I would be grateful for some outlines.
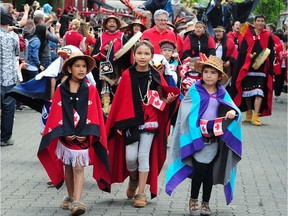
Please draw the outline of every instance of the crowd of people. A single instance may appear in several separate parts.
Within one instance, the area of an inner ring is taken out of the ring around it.
[[[42,137],[37,155],[50,179],[49,183],[58,189],[65,183],[68,191],[61,204],[61,208],[70,210],[72,216],[85,214],[87,207],[82,201],[82,193],[84,182],[84,167],[94,165],[93,177],[97,182],[100,189],[107,192],[111,192],[111,184],[124,182],[129,176],[129,182],[126,192],[127,198],[133,199],[133,207],[146,207],[149,198],[145,193],[146,184],[150,185],[151,199],[157,196],[158,186],[158,176],[166,159],[168,135],[173,137],[170,149],[166,179],[166,192],[170,195],[179,184],[187,178],[191,178],[191,194],[189,202],[190,215],[211,215],[209,202],[213,185],[222,183],[227,204],[233,200],[236,166],[242,156],[242,112],[246,112],[245,121],[261,127],[260,117],[272,115],[273,89],[275,103],[282,103],[281,94],[284,83],[287,79],[287,32],[276,28],[274,24],[266,24],[265,16],[261,14],[255,16],[253,23],[242,25],[239,20],[230,20],[213,27],[213,35],[208,30],[207,23],[197,19],[197,14],[176,0],[171,3],[171,13],[167,4],[159,5],[148,2],[138,7],[138,11],[151,9],[152,21],[139,18],[127,20],[111,14],[98,20],[94,12],[87,17],[74,7],[53,9],[48,3],[42,6],[36,1],[30,6],[25,4],[21,13],[15,11],[12,4],[1,3],[1,26],[0,30],[1,60],[1,146],[12,146],[14,142],[12,137],[15,108],[21,109],[21,105],[26,105],[42,114],[40,133]],[[201,205],[198,201],[201,184],[203,189]],[[178,13],[176,22],[170,17],[173,12]],[[187,16],[190,22],[183,25],[182,19]],[[179,16],[182,12],[182,18],[179,25]]]

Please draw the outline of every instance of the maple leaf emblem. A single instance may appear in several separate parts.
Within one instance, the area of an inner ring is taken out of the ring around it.
[[[205,132],[206,132],[206,129],[203,125],[202,127],[202,131]]]
[[[158,92],[156,91],[154,91],[153,94],[154,97],[158,97]]]
[[[218,124],[217,124],[213,127],[217,130],[219,130],[220,129],[220,125]]]
[[[154,103],[156,106],[160,106],[160,101],[159,100],[155,100]]]

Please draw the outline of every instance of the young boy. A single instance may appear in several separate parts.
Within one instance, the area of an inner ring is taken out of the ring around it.
[[[202,79],[196,82],[189,90],[184,98],[181,102],[175,128],[168,166],[166,178],[166,192],[170,195],[177,185],[187,178],[192,178],[191,190],[191,194],[189,202],[189,210],[191,215],[211,215],[209,204],[213,184],[223,184],[227,205],[233,200],[233,193],[236,171],[236,164],[241,160],[242,150],[241,112],[233,102],[227,91],[219,82],[221,79],[227,77],[223,70],[223,64],[222,60],[215,56],[210,55],[206,62],[197,62],[195,66],[196,70],[201,71]],[[203,191],[201,208],[199,209],[198,203],[199,189],[203,183]]]
[[[169,63],[169,67],[172,73],[176,75],[177,75],[177,77],[175,77],[177,86],[179,86],[178,83],[180,80],[178,78],[177,71],[178,65],[178,61],[174,59],[173,55],[175,51],[176,47],[176,45],[171,41],[167,40],[163,40],[159,42],[160,50],[161,48],[161,53],[165,58],[168,62]]]

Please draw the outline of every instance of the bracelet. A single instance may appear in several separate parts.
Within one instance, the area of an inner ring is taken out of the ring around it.
[[[59,31],[55,31],[55,34],[59,33]]]

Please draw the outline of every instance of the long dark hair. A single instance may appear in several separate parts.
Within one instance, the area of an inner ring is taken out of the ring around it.
[[[222,46],[226,45],[227,37],[228,39],[226,32],[223,32],[223,36],[221,40],[220,41],[222,45]],[[216,35],[214,35],[214,40],[217,44],[218,38],[217,40]]]
[[[38,37],[41,43],[39,51],[40,54],[44,49],[47,42],[46,36],[47,26],[43,24],[38,24],[40,25],[36,25],[36,29],[34,35]]]

